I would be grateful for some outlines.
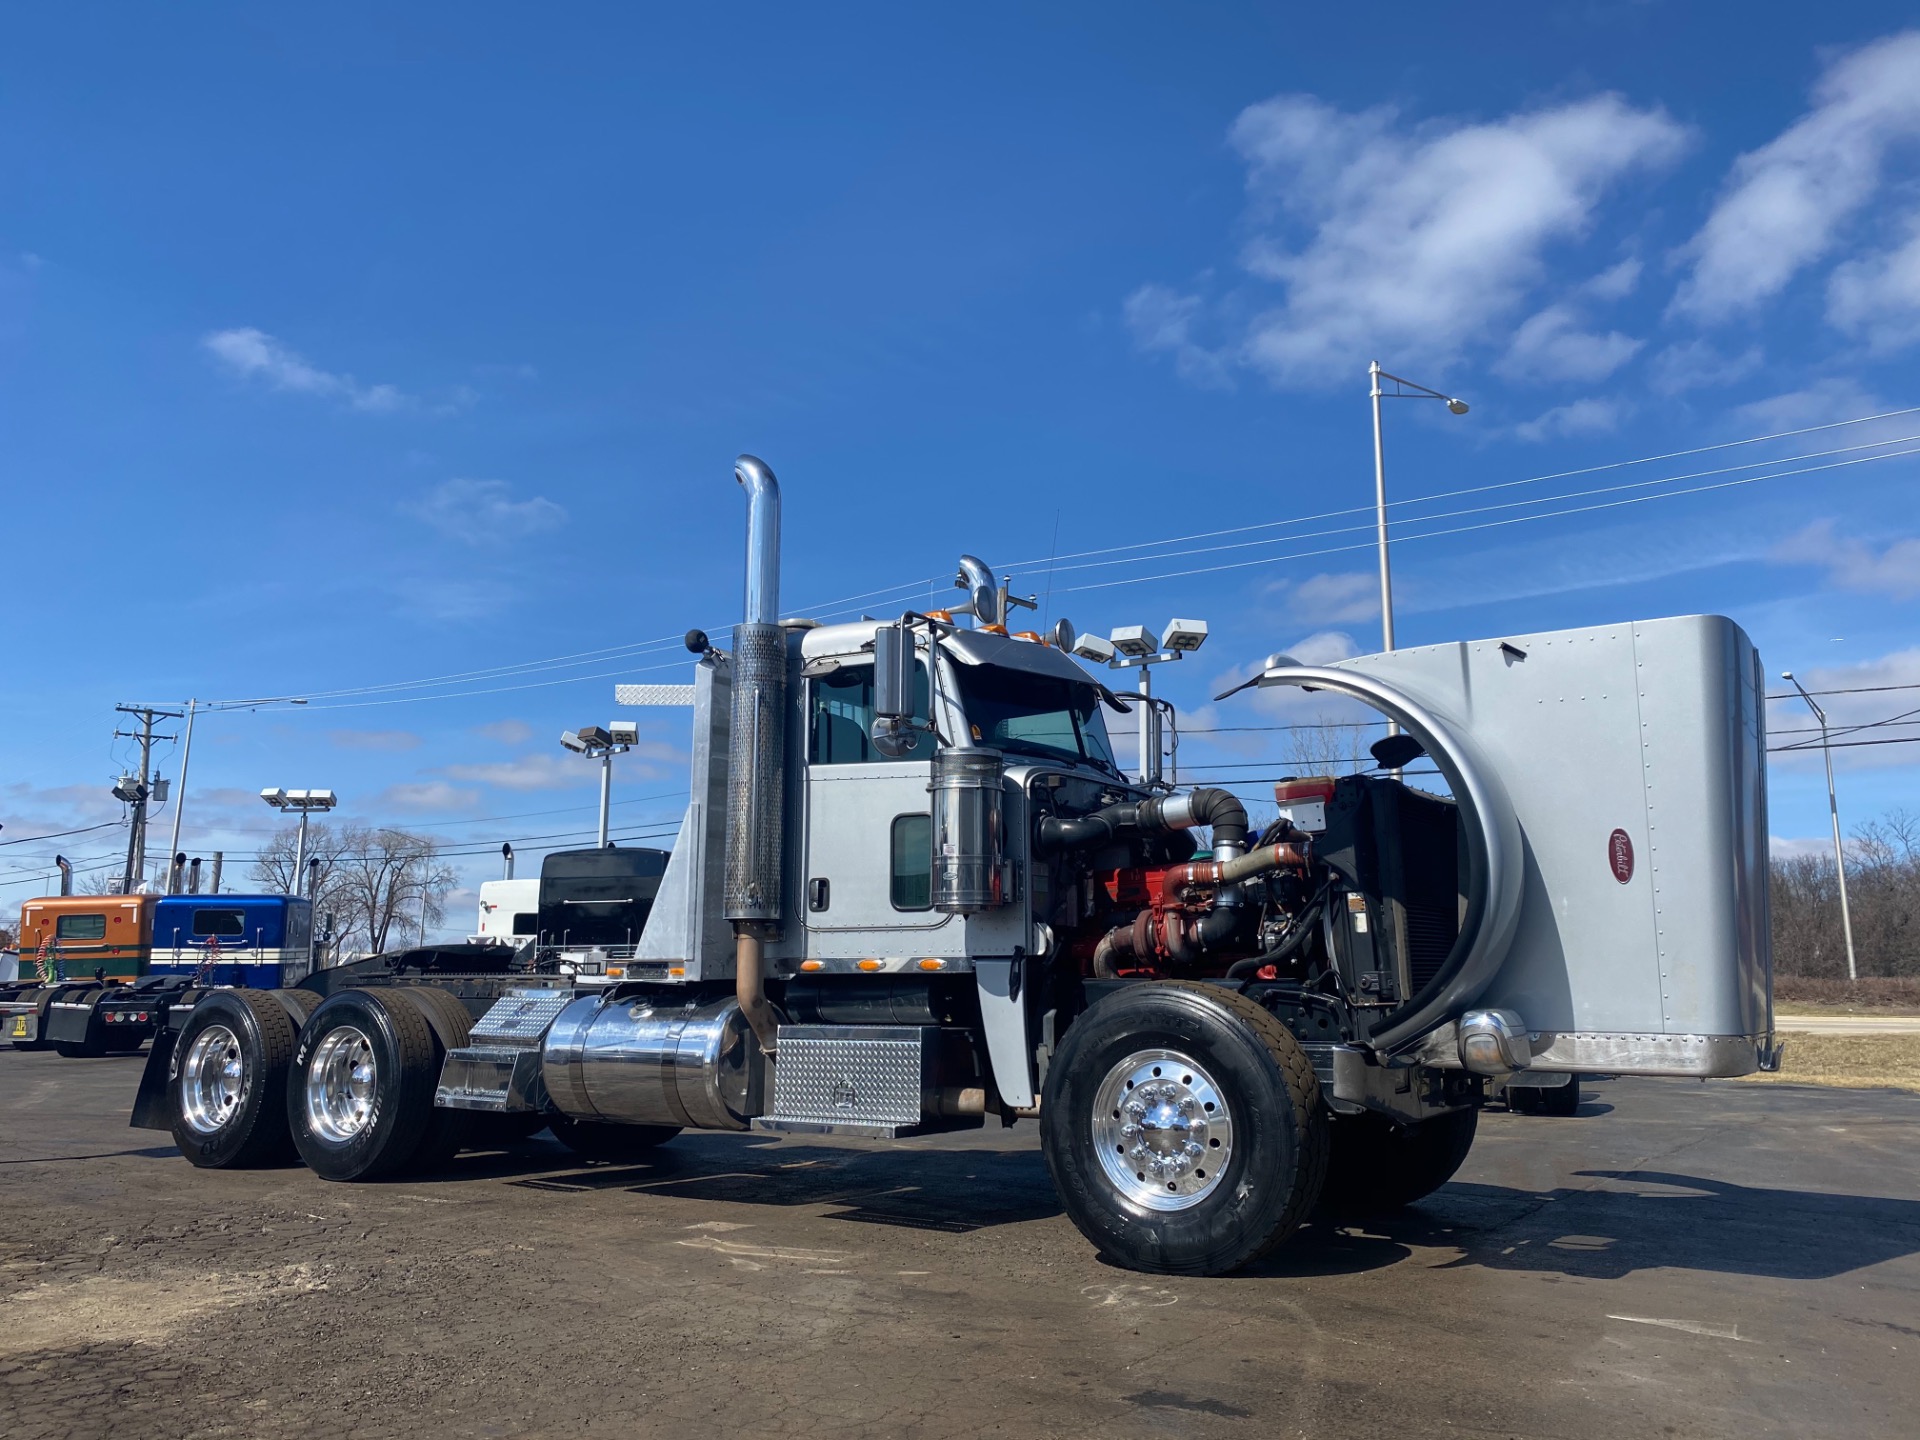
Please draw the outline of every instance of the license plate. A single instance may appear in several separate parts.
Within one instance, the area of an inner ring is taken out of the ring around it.
[[[28,1017],[24,1015],[15,1016],[12,1032],[14,1038],[28,1038],[29,1034],[28,1027]]]

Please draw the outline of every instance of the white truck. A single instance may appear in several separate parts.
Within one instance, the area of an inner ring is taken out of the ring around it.
[[[764,463],[742,456],[734,471],[749,500],[745,618],[722,650],[694,631],[691,685],[620,688],[625,701],[692,707],[691,800],[644,925],[616,980],[561,976],[508,946],[470,946],[375,958],[277,993],[213,992],[177,1017],[150,1057],[134,1122],[168,1128],[195,1165],[246,1165],[294,1151],[323,1178],[352,1181],[435,1164],[490,1130],[542,1127],[585,1154],[632,1154],[689,1128],[892,1136],[1034,1119],[1066,1212],[1093,1244],[1119,1264],[1155,1272],[1223,1274],[1269,1254],[1315,1212],[1402,1206],[1444,1184],[1466,1156],[1489,1087],[1540,1075],[1736,1076],[1771,1060],[1761,662],[1732,621],[1690,617],[1424,647],[1315,667],[1274,655],[1249,685],[1305,687],[1360,700],[1397,724],[1373,773],[1285,785],[1282,817],[1256,833],[1235,795],[1132,780],[1116,765],[1103,717],[1126,704],[1048,639],[1008,632],[1009,595],[977,561],[961,566],[966,599],[952,610],[827,626],[779,617],[779,489]],[[1400,777],[1417,756],[1439,776],[1429,793]]]

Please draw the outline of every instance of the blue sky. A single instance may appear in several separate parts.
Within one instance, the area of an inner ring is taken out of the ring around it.
[[[0,841],[116,820],[114,703],[301,694],[308,706],[210,715],[197,728],[183,849],[241,855],[274,828],[261,786],[332,786],[353,818],[431,827],[457,849],[544,845],[592,825],[594,773],[554,743],[560,728],[611,718],[614,679],[676,679],[676,650],[643,647],[737,611],[742,512],[729,461],[747,449],[771,462],[787,491],[785,609],[813,614],[897,607],[973,550],[1085,629],[1198,614],[1214,638],[1158,683],[1216,726],[1286,717],[1205,708],[1220,681],[1277,648],[1331,656],[1372,648],[1367,362],[1471,400],[1469,416],[1404,401],[1386,417],[1402,645],[1707,610],[1734,615],[1769,661],[1831,688],[1920,683],[1920,456],[1920,414],[1842,424],[1920,404],[1920,35],[1900,5],[1719,7],[1598,1],[1526,12],[1490,5],[1329,14],[1329,7],[731,7],[700,17],[614,6],[336,6],[295,15],[248,7],[15,9],[0,44],[0,465],[9,543]],[[668,711],[618,773],[619,825],[632,834],[677,812],[682,722]],[[1846,751],[1841,803],[1853,820],[1920,801],[1913,745]],[[1786,844],[1821,836],[1826,802],[1817,761],[1781,756],[1772,773],[1772,831]],[[55,848],[90,861],[121,843],[114,829],[0,850],[0,909],[28,894]],[[1261,736],[1193,736],[1182,759],[1265,771]],[[1834,697],[1835,717],[1857,724],[1920,705],[1901,690]]]

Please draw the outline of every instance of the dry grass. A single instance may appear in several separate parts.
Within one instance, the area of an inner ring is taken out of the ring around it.
[[[1779,1036],[1785,1042],[1782,1069],[1774,1074],[1758,1074],[1744,1078],[1757,1082],[1817,1084],[1848,1088],[1892,1087],[1920,1092],[1920,1035],[1818,1035],[1788,1031]]]
[[[1777,1009],[1791,1012],[1829,1014],[1855,1013],[1865,1011],[1880,1013],[1920,1013],[1920,978],[1867,977],[1853,983],[1838,979],[1821,979],[1775,973],[1773,984],[1773,997]]]

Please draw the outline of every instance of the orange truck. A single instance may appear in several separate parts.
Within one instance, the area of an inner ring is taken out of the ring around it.
[[[91,1003],[79,1004],[81,992],[99,990],[99,981],[133,981],[147,974],[151,957],[153,913],[159,897],[150,895],[67,896],[30,899],[22,905],[19,933],[19,980],[0,990],[0,1037],[22,1048],[36,1048],[68,1038],[54,1032],[58,1009],[65,1000],[83,1025],[91,1018]],[[72,1044],[84,1046],[86,1037],[75,1036]]]

